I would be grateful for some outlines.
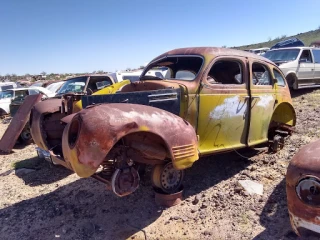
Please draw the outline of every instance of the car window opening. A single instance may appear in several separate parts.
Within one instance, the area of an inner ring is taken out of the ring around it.
[[[194,80],[201,69],[203,63],[203,59],[199,56],[169,56],[154,63],[150,65],[143,75],[141,76],[141,80],[168,79],[168,80],[173,79],[190,81]],[[148,75],[149,70],[156,71],[155,76]],[[158,72],[157,70],[162,70]]]
[[[109,86],[112,85],[112,82],[110,78],[105,76],[91,76],[87,88],[87,93],[90,94],[97,92],[97,91]]]
[[[253,63],[252,66],[252,80],[254,85],[271,85],[270,75],[269,72],[265,66],[261,64],[257,63]]]
[[[214,64],[210,70],[207,77],[207,82],[211,84],[242,84],[243,82],[242,76],[241,65],[239,62],[234,61],[230,61],[222,60],[224,61],[219,61]]]

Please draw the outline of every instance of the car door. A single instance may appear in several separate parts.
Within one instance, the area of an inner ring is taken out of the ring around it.
[[[266,63],[257,60],[250,63],[250,103],[251,107],[250,116],[250,124],[248,138],[248,145],[251,146],[259,144],[268,141],[268,131],[270,122],[273,112],[275,106],[276,98],[275,86],[274,86],[270,69]]]
[[[314,49],[312,50],[314,62],[314,81],[318,84],[320,84],[320,49]]]
[[[297,74],[299,82],[299,84],[306,84],[311,83],[313,82],[314,74],[314,63],[311,52],[309,49],[304,49],[306,50],[303,50],[300,56],[298,65]]]
[[[248,127],[248,109],[249,97],[248,92],[247,69],[244,58],[229,58],[224,57],[217,59],[205,73],[202,79],[201,88],[199,96],[199,110],[197,130],[199,137],[199,151],[203,155],[230,149],[245,147]]]

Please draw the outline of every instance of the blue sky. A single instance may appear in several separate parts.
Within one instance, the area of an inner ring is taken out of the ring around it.
[[[286,34],[291,35],[315,29],[320,26],[320,0],[314,0],[270,0],[266,1],[260,0],[164,0],[160,1],[144,0],[90,0],[0,0],[0,75],[11,74],[37,74],[43,71],[49,73],[90,72],[97,70],[112,71],[138,67],[164,52],[176,48],[194,46],[236,46],[260,42]]]

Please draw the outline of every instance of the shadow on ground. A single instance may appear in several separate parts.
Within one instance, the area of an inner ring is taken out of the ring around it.
[[[119,198],[104,189],[104,185],[92,179],[81,179],[59,188],[53,192],[20,202],[4,209],[0,210],[1,239],[53,239],[58,236],[61,239],[125,239],[136,233],[139,234],[139,239],[144,239],[144,234],[140,230],[155,221],[161,214],[161,210],[155,205],[154,201],[153,190],[149,187],[143,187],[133,194],[123,198]]]
[[[50,184],[60,180],[73,173],[71,171],[61,166],[56,166],[44,160],[37,157],[32,157],[34,158],[27,159],[14,163],[14,168],[17,169],[25,168],[28,169],[32,169],[36,171],[29,174],[17,174],[17,176],[23,179],[26,185],[32,186],[36,186],[44,184]]]
[[[198,161],[189,169],[187,171],[185,183],[185,196],[188,197],[194,195],[215,185],[222,181],[230,178],[248,167],[252,163],[250,159],[247,159],[257,154],[259,152],[252,149],[241,149],[243,150],[233,151],[228,153],[220,154],[204,158]]]
[[[305,95],[306,94],[311,93],[319,89],[320,88],[307,88],[303,89],[293,90],[290,91],[292,99],[293,98],[300,97],[301,95]]]
[[[135,193],[123,198],[118,198],[112,193],[105,190],[103,184],[93,179],[81,179],[61,187],[50,193],[17,203],[0,211],[0,225],[4,226],[1,231],[2,239],[51,239],[58,235],[62,239],[125,239],[135,234],[141,239],[146,238],[141,230],[151,224],[161,216],[162,210],[154,203],[154,195],[149,178],[148,171],[139,189]],[[187,197],[198,193],[232,176],[247,167],[252,161],[244,159],[234,152],[215,156],[210,158],[204,158],[197,162],[194,167],[188,170],[185,188]],[[56,168],[52,169],[49,164],[45,162],[39,165],[39,174],[31,174],[24,178],[26,184],[33,186],[53,182],[66,175],[70,171]],[[251,150],[247,150],[240,153],[249,157],[257,153]],[[36,159],[29,159],[22,163],[17,163],[25,165],[27,161],[32,161]]]
[[[264,207],[260,216],[260,224],[266,228],[264,231],[254,238],[254,240],[272,240],[276,239],[289,240],[299,240],[298,236],[294,233],[290,225],[290,221],[287,206],[286,189],[286,185],[284,178],[276,187],[268,199]]]

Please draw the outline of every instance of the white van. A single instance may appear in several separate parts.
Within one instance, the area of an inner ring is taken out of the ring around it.
[[[313,87],[320,87],[320,48],[308,47],[291,47],[289,48],[282,48],[271,50],[265,53],[264,57],[265,57],[277,64],[284,74],[286,78],[289,87],[293,89]]]
[[[14,82],[0,82],[0,92],[4,91],[8,89],[10,89],[17,88],[17,84]]]

